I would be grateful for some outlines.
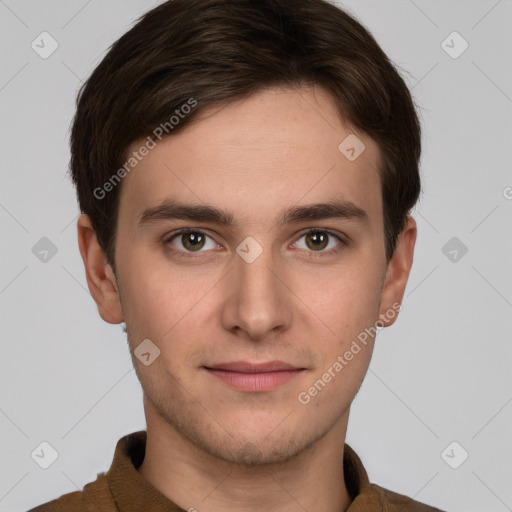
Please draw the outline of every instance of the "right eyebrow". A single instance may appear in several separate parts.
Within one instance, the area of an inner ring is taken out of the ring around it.
[[[231,227],[235,225],[234,219],[233,215],[225,211],[209,205],[184,204],[177,201],[168,201],[158,206],[147,209],[142,214],[138,223],[139,227],[149,223],[153,223],[166,220],[181,219],[199,222],[207,222]]]

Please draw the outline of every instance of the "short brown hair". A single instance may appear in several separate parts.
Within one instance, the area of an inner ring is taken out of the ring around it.
[[[390,260],[396,245],[396,240],[420,194],[419,162],[421,150],[421,129],[411,94],[402,78],[374,38],[354,17],[325,0],[168,0],[143,15],[131,29],[115,42],[79,92],[71,136],[71,175],[76,188],[81,211],[89,216],[100,245],[114,269],[116,228],[121,185],[108,187],[109,193],[99,199],[96,191],[105,185],[126,162],[130,145],[141,137],[153,140],[155,128],[169,122],[170,116],[192,99],[197,105],[188,115],[182,116],[170,134],[180,132],[207,108],[245,97],[272,86],[296,86],[314,84],[322,87],[332,95],[344,123],[369,135],[379,146],[382,158],[381,176],[386,257]]]

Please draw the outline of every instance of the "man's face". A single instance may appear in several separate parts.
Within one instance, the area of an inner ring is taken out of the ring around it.
[[[146,398],[148,421],[178,432],[206,452],[231,462],[274,462],[286,460],[332,432],[345,432],[349,408],[369,365],[373,343],[371,339],[337,371],[332,369],[364,329],[373,326],[392,304],[381,300],[386,268],[378,147],[371,139],[342,125],[334,103],[322,89],[272,89],[212,111],[181,133],[162,140],[122,182],[116,246],[116,268],[122,308],[132,351],[146,338],[160,349],[160,356],[148,366],[133,358]],[[300,369],[273,383],[257,377],[209,370],[213,366],[240,361],[258,363],[278,360]],[[232,226],[205,219],[167,218],[165,214],[147,213],[169,202],[213,207],[232,215]],[[283,212],[316,204],[344,202],[346,216],[283,220]],[[337,147],[352,132],[367,146],[361,155],[352,162]],[[307,392],[331,367],[331,378],[314,393]],[[175,234],[186,227],[191,233]],[[135,143],[130,150],[137,150],[142,143]]]

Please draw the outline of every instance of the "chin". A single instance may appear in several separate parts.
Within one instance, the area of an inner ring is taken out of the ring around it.
[[[294,437],[293,433],[289,431],[282,431],[278,436],[275,431],[270,437],[261,430],[259,434],[233,436],[223,440],[208,438],[201,436],[193,440],[204,451],[217,458],[229,463],[244,466],[255,466],[272,465],[284,463],[298,456],[315,443],[318,438],[302,430]]]

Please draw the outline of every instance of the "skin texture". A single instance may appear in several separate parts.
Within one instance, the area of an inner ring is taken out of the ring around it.
[[[216,512],[232,510],[256,511],[343,510],[352,502],[343,481],[342,457],[350,406],[367,371],[373,348],[373,338],[304,406],[296,397],[308,389],[346,352],[358,335],[380,319],[385,327],[395,322],[388,312],[401,301],[412,263],[417,224],[410,216],[388,265],[385,254],[378,146],[369,137],[344,125],[330,96],[320,88],[304,87],[296,90],[273,88],[208,112],[182,132],[162,140],[123,181],[116,242],[116,276],[108,264],[85,214],[78,219],[78,238],[89,287],[102,318],[109,323],[125,322],[132,352],[146,338],[160,349],[160,355],[149,367],[132,358],[143,389],[148,438],[145,460],[138,471],[153,485],[182,508]],[[239,360],[254,362],[280,360],[305,369],[287,383],[264,393],[235,390],[209,373],[204,366]],[[207,203],[232,213],[237,225],[233,227],[187,220],[161,220],[138,226],[142,212],[169,199],[195,204]],[[284,208],[343,199],[366,211],[368,219],[338,218],[279,224]],[[349,161],[338,149],[339,144],[353,132],[367,147],[355,161]],[[240,257],[235,249],[250,235],[264,251],[250,264]],[[169,235],[182,228],[198,228],[208,236],[195,252],[189,237],[179,235],[169,241]],[[311,228],[328,230],[328,244],[317,248],[306,233]],[[168,251],[170,246],[187,257],[181,257]],[[136,141],[130,150],[138,149],[142,142]]]

